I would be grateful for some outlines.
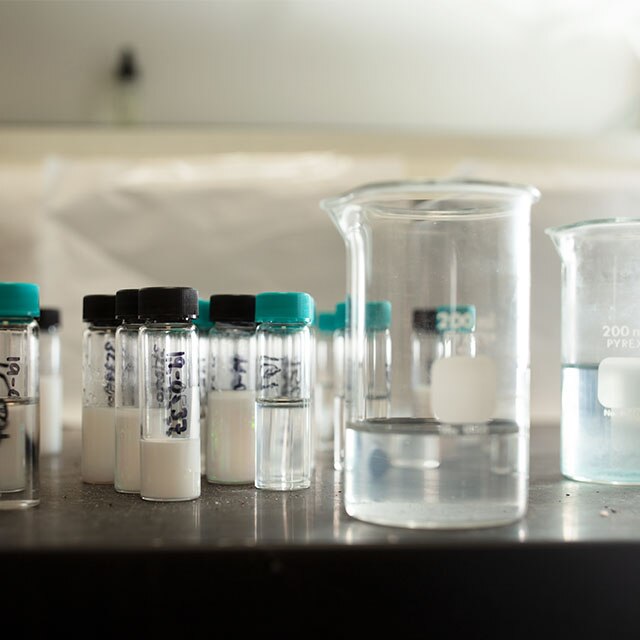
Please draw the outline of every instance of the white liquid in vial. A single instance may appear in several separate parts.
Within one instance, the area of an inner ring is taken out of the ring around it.
[[[199,497],[201,490],[201,461],[200,438],[174,438],[143,439],[141,443],[141,476],[140,491],[142,499],[157,501],[170,501],[191,500]]]
[[[230,484],[253,483],[255,478],[255,393],[251,391],[211,391],[208,398],[206,470],[207,480],[213,483]]]
[[[116,411],[116,422],[115,427],[116,437],[115,470],[114,486],[117,491],[125,493],[138,493],[140,489],[140,450],[141,428],[141,413],[138,407],[118,407]]]
[[[14,492],[23,491],[26,485],[27,463],[29,455],[27,448],[32,445],[27,436],[36,432],[35,426],[37,417],[38,405],[34,403],[17,403],[6,400],[7,418],[6,426],[0,432],[3,437],[0,441],[0,492]]]
[[[40,376],[40,454],[45,455],[54,455],[62,452],[63,440],[62,409],[63,397],[62,378],[58,373]]]
[[[206,470],[207,450],[207,433],[208,429],[207,424],[207,420],[206,416],[201,416],[200,421],[200,439],[201,447],[200,445],[201,457],[201,474],[205,474]]]
[[[93,407],[83,406],[82,411],[82,432],[81,473],[83,482],[93,484],[113,484],[115,472],[115,407]]]

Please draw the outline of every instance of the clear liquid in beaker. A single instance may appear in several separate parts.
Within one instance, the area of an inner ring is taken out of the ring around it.
[[[485,424],[446,425],[430,419],[391,418],[350,423],[347,427],[347,456],[345,462],[345,507],[348,514],[361,520],[387,525],[414,528],[463,528],[500,525],[515,521],[523,516],[526,508],[528,465],[526,457],[528,433],[514,422],[496,421]],[[424,458],[425,452],[438,452],[437,464]]]
[[[603,407],[598,400],[598,365],[591,364],[577,365],[563,365],[562,370],[562,449],[561,467],[563,474],[575,480],[613,484],[640,484],[640,408],[611,409]]]

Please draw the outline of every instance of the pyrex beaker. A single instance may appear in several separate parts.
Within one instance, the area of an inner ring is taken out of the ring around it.
[[[527,501],[529,434],[529,401],[530,209],[540,195],[534,187],[475,181],[411,181],[365,185],[339,197],[324,199],[320,206],[330,214],[345,242],[347,257],[346,279],[347,333],[345,360],[345,400],[344,505],[348,514],[361,520],[396,526],[430,528],[489,526],[510,523],[524,516]],[[370,304],[383,302],[389,310],[389,341],[384,358],[372,359],[367,314]],[[369,402],[372,377],[385,380],[388,397],[384,405],[386,414],[380,415],[381,404]],[[384,375],[374,369],[385,366]]]
[[[546,229],[561,258],[561,470],[564,475],[575,480],[616,484],[640,484],[640,219],[612,218],[586,221]]]

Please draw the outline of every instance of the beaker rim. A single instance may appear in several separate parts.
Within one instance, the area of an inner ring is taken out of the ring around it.
[[[586,230],[597,227],[616,226],[625,225],[632,226],[636,226],[640,225],[640,218],[632,217],[610,217],[606,218],[601,218],[587,219],[555,226],[548,227],[544,230],[546,234],[553,237],[567,233],[572,233],[577,231]]]
[[[490,180],[458,178],[448,179],[416,179],[372,182],[363,184],[339,195],[325,198],[320,202],[321,207],[328,211],[334,211],[347,205],[355,203],[362,204],[373,203],[379,195],[391,196],[396,195],[415,196],[415,200],[420,200],[420,195],[454,192],[464,195],[476,194],[481,195],[492,195],[516,199],[527,198],[531,205],[540,199],[540,191],[532,185]],[[419,213],[426,215],[471,213],[468,211],[460,211],[446,207],[442,209],[420,210]],[[380,208],[388,212],[406,213],[407,211],[418,212],[404,207],[385,206]],[[490,213],[494,210],[489,207],[477,207],[474,212]],[[502,208],[494,212],[505,213]]]

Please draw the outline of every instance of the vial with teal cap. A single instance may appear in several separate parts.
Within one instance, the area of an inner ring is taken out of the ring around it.
[[[309,488],[311,482],[311,463],[312,447],[311,436],[312,360],[311,347],[312,343],[311,328],[314,312],[313,298],[305,292],[266,292],[256,295],[257,350],[258,382],[256,396],[256,455],[255,486],[260,489],[286,491]]]
[[[36,506],[40,503],[38,470],[39,442],[39,329],[36,320],[40,316],[39,287],[31,283],[0,282],[0,509],[18,509]]]
[[[367,418],[387,418],[390,414],[391,392],[391,369],[392,347],[390,332],[391,320],[391,303],[387,301],[371,301],[366,303],[365,318],[365,382],[366,386],[365,411]]]
[[[334,442],[333,415],[334,388],[333,381],[333,335],[335,327],[335,311],[323,311],[318,313],[315,328],[315,339],[314,343],[315,355],[314,408],[314,428],[315,450],[318,454],[332,451]]]
[[[333,414],[334,443],[333,447],[334,469],[341,472],[344,462],[345,420],[345,401],[346,339],[346,302],[340,302],[336,304],[334,316],[334,329],[332,342],[333,350],[333,383],[334,387]]]
[[[207,401],[208,393],[207,380],[209,365],[209,332],[213,325],[209,317],[210,303],[209,299],[204,299],[200,298],[198,301],[198,317],[192,321],[196,327],[198,338],[199,393],[200,403],[200,425],[201,447],[201,471],[204,475],[206,465]]]

